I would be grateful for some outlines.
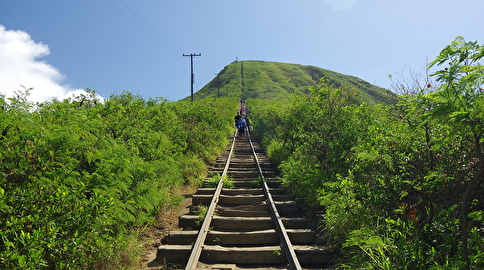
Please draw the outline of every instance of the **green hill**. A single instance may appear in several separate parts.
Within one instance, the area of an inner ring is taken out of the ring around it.
[[[310,87],[315,86],[318,81],[323,77],[327,79],[329,84],[337,88],[354,89],[360,92],[360,100],[372,104],[382,102],[396,102],[396,96],[385,89],[371,84],[354,76],[350,76],[313,66],[273,62],[257,61],[235,61],[228,65],[211,81],[200,90],[194,94],[194,99],[200,99],[222,97],[227,96],[245,98],[278,99],[294,92],[308,93]]]

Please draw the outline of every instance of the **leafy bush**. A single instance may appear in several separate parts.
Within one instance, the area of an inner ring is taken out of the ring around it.
[[[237,101],[232,99],[209,100],[202,102],[172,102],[162,99],[144,99],[126,92],[102,101],[97,99],[94,91],[88,90],[88,94],[61,101],[54,100],[40,104],[29,103],[26,97],[32,89],[27,89],[9,100],[2,97],[0,132],[0,267],[6,269],[99,269],[128,268],[137,263],[139,257],[136,230],[152,222],[156,213],[163,205],[177,203],[178,199],[172,195],[172,191],[184,184],[197,184],[205,173],[204,162],[216,156],[226,144],[226,137],[232,129],[232,112],[236,110]]]
[[[256,136],[265,137],[264,145],[279,164],[283,174],[282,182],[303,203],[324,214],[321,226],[330,244],[338,248],[340,263],[349,269],[483,269],[484,246],[482,229],[484,220],[483,184],[484,164],[484,98],[483,94],[484,72],[483,66],[484,46],[457,37],[428,67],[444,66],[432,74],[437,82],[418,85],[400,97],[400,101],[393,105],[378,105],[356,104],[351,91],[328,87],[322,82],[306,96],[296,96],[290,100],[252,111],[253,124],[260,130]]]

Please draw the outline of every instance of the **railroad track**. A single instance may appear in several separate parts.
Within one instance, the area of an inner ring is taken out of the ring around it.
[[[180,216],[179,225],[183,230],[170,232],[158,248],[156,260],[179,265],[188,270],[195,269],[239,269],[243,268],[262,269],[323,269],[329,262],[328,250],[325,246],[317,245],[317,234],[312,230],[307,228],[306,219],[298,216],[297,204],[280,187],[274,171],[257,142],[251,137],[238,138],[234,135],[231,147],[213,163],[210,171],[211,179],[219,179],[216,187],[202,187],[192,197],[192,206],[189,214]],[[207,185],[214,181],[206,181]],[[199,213],[206,213],[205,217]]]

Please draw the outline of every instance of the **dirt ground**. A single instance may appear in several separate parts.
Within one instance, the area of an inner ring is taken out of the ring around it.
[[[157,252],[157,248],[161,243],[161,239],[169,234],[170,231],[180,230],[178,227],[178,217],[189,212],[189,208],[192,204],[191,195],[197,191],[196,187],[185,186],[181,190],[179,195],[184,197],[179,206],[175,206],[162,210],[157,216],[157,225],[148,227],[143,233],[143,240],[144,244],[143,247],[144,253],[142,261],[137,269],[142,270],[155,270],[164,269],[163,264],[155,261]]]

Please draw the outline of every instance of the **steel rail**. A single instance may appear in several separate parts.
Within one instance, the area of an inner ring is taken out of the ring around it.
[[[201,254],[205,240],[209,231],[210,226],[216,206],[219,200],[221,191],[223,186],[223,179],[227,174],[236,139],[237,131],[234,134],[232,143],[228,157],[222,174],[217,186],[209,208],[207,211],[204,221],[200,229],[196,240],[192,248],[189,259],[185,268],[185,270],[195,270]]]
[[[269,203],[270,207],[276,227],[279,232],[283,246],[282,247],[287,258],[289,264],[289,268],[295,270],[303,270],[296,255],[295,251],[283,224],[282,219],[278,212],[264,176],[252,142],[250,133],[250,129],[247,129],[248,138],[259,174],[262,180],[262,184],[264,192]]]

